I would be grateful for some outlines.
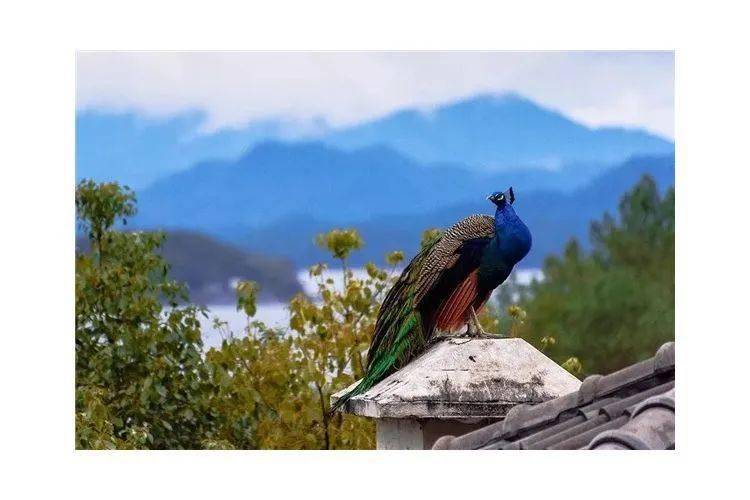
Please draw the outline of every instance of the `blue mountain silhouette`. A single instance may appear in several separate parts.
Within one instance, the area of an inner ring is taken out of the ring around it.
[[[563,175],[556,177],[562,188],[574,187],[582,170],[595,174],[601,172],[602,166],[617,163],[637,154],[670,154],[675,146],[669,141],[641,130],[614,128],[589,128],[516,94],[480,96],[444,105],[429,111],[405,110],[352,127],[331,131],[323,127],[311,139],[348,151],[382,145],[420,163],[440,163],[459,164],[473,171],[564,169]],[[165,119],[148,118],[131,113],[115,114],[88,111],[79,113],[76,119],[76,177],[103,180],[118,180],[140,190],[169,175],[186,170],[198,163],[233,160],[262,142],[299,137],[300,132],[294,124],[272,119],[251,123],[244,127],[204,133],[201,129],[206,117],[197,111]]]
[[[540,106],[517,94],[482,95],[443,106],[428,112],[413,109],[400,111],[377,120],[330,134],[324,138],[326,143],[347,149],[382,143],[421,162],[458,162],[489,170],[500,170],[519,168],[542,168],[555,169],[574,162],[616,163],[638,154],[669,154],[674,150],[672,142],[640,130],[617,128],[588,128],[552,110]]]
[[[568,239],[575,236],[586,249],[591,220],[600,218],[605,211],[616,215],[619,199],[645,174],[652,176],[662,190],[674,185],[675,156],[644,156],[633,158],[595,178],[584,186],[567,193],[548,190],[535,190],[530,186],[513,183],[517,198],[515,209],[531,229],[534,238],[532,250],[519,266],[523,268],[540,267],[546,255],[561,251]],[[361,232],[365,241],[364,249],[353,256],[352,263],[358,265],[371,261],[382,263],[385,253],[394,250],[404,250],[410,258],[419,247],[419,240],[423,230],[432,227],[445,228],[472,213],[493,213],[493,207],[481,196],[467,202],[444,206],[419,214],[375,217],[350,224]],[[312,240],[316,234],[336,226],[335,221],[318,219],[309,213],[302,212],[285,218],[263,228],[251,230],[243,235],[226,233],[223,237],[235,238],[238,244],[247,248],[287,257],[301,265],[328,260],[325,252],[315,247]]]
[[[318,142],[300,143],[267,142],[259,145],[236,161],[205,162],[185,171],[165,178],[139,194],[139,215],[132,221],[139,227],[201,231],[256,251],[286,256],[299,264],[308,264],[323,257],[311,243],[315,234],[335,227],[354,226],[362,230],[368,245],[357,261],[379,259],[385,251],[395,249],[414,250],[421,231],[427,227],[446,226],[471,213],[486,212],[491,208],[485,200],[488,193],[513,185],[519,196],[519,209],[535,233],[534,249],[525,264],[534,265],[571,235],[584,236],[590,220],[615,207],[617,200],[644,172],[654,175],[662,186],[673,184],[674,160],[672,155],[639,157],[611,169],[600,167],[603,172],[591,179],[592,169],[573,169],[577,174],[562,170],[526,170],[503,172],[478,172],[458,164],[423,165],[383,146],[346,152]]]

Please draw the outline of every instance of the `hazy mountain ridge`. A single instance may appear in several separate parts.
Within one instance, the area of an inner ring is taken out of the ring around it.
[[[343,151],[318,142],[302,142],[292,143],[266,142],[258,145],[236,161],[204,162],[188,170],[168,177],[139,193],[139,215],[134,222],[142,227],[181,227],[224,234],[232,231],[267,226],[290,215],[306,214],[312,218],[344,224],[389,215],[410,215],[425,214],[438,208],[483,199],[489,192],[515,185],[527,190],[549,189],[564,192],[580,187],[593,177],[608,169],[609,165],[584,164],[574,165],[555,171],[531,169],[492,173],[477,172],[463,165],[445,163],[426,165],[414,161],[384,146],[374,146],[352,151]]]
[[[116,180],[137,189],[141,189],[166,176],[187,169],[196,163],[210,159],[233,159],[257,142],[281,136],[280,124],[272,122],[255,122],[240,130],[227,129],[203,134],[200,129],[206,117],[201,113],[187,113],[165,119],[148,118],[132,113],[119,114],[87,111],[76,115],[76,179],[91,178],[101,181]]]
[[[259,120],[238,128],[207,132],[202,129],[206,116],[198,112],[183,114],[164,119],[151,118],[129,113],[79,112],[76,117],[76,177],[106,181],[117,180],[140,190],[169,175],[186,170],[195,164],[216,161],[232,161],[265,140],[297,140],[303,137],[349,151],[383,144],[419,163],[454,163],[476,172],[503,169],[558,169],[573,164],[615,164],[635,154],[670,154],[674,147],[672,142],[638,129],[610,128],[592,129],[516,94],[482,95],[436,107],[430,111],[407,109],[354,126],[333,130],[323,124],[312,127],[276,119]]]
[[[113,129],[106,116],[87,114],[77,116],[77,176],[122,180],[117,174],[143,159],[136,176],[148,175],[147,166],[158,169],[161,177],[147,188],[137,189],[139,212],[132,222],[136,228],[198,231],[264,254],[286,256],[299,267],[326,257],[312,243],[315,234],[338,226],[358,227],[368,244],[353,263],[382,259],[382,254],[395,248],[414,252],[422,230],[429,227],[445,227],[472,213],[492,213],[492,207],[484,200],[490,192],[513,186],[518,194],[518,211],[528,220],[536,242],[524,266],[538,266],[546,254],[557,251],[571,235],[585,239],[589,221],[614,208],[618,199],[645,171],[654,174],[663,186],[674,184],[673,143],[640,130],[608,128],[591,129],[517,95],[481,96],[441,106],[431,111],[405,110],[358,126],[321,134],[318,140],[284,142],[273,138],[284,134],[283,127],[273,121],[253,123],[244,129],[196,136],[202,118],[197,114],[158,123],[145,122],[134,115],[119,118]],[[213,157],[184,168],[178,165],[204,153]],[[92,137],[101,141],[95,148],[90,145]]]
[[[637,154],[670,154],[673,150],[672,142],[640,130],[620,128],[590,128],[580,124],[555,111],[543,107],[517,94],[488,95],[477,96],[442,106],[428,112],[417,110],[403,110],[380,119],[329,134],[322,139],[326,143],[348,149],[374,144],[384,144],[421,162],[443,161],[464,163],[482,170],[505,170],[521,168],[559,168],[569,163],[580,162],[615,163]]]
[[[386,148],[375,147],[349,152],[340,151],[320,143],[289,143],[267,142],[259,145],[235,162],[216,162],[204,163],[158,182],[139,195],[140,216],[134,222],[145,226],[187,227],[209,230],[225,227],[229,220],[235,226],[260,227],[290,214],[304,212],[323,218],[334,218],[342,222],[359,220],[367,216],[426,211],[434,206],[434,194],[452,187],[449,196],[457,200],[463,199],[475,184],[474,177],[464,169],[451,166],[440,167],[439,175],[433,175],[421,165]],[[386,204],[383,200],[383,192],[388,192],[392,199]]]
[[[575,237],[587,247],[590,223],[607,211],[615,213],[618,202],[625,191],[631,188],[643,174],[652,175],[662,190],[674,185],[674,156],[636,157],[601,175],[587,185],[569,193],[529,189],[519,185],[513,185],[517,195],[516,210],[530,227],[534,240],[531,252],[519,266],[524,268],[540,266],[547,255],[560,251],[569,238]],[[381,263],[385,253],[394,250],[405,250],[410,257],[417,250],[421,233],[425,229],[433,227],[445,228],[473,213],[493,214],[493,206],[482,196],[470,202],[437,208],[424,214],[376,217],[350,224],[361,232],[365,241],[365,247],[353,257],[353,264],[358,265],[370,260]],[[315,247],[313,241],[315,234],[342,226],[334,221],[317,219],[307,214],[297,214],[263,228],[251,231],[234,241],[241,246],[289,257],[300,266],[327,259],[325,253]],[[227,233],[222,237],[237,238],[237,233]]]
[[[394,250],[404,250],[410,257],[417,250],[422,230],[433,227],[445,228],[473,213],[492,214],[493,208],[483,195],[469,202],[447,206],[436,206],[432,211],[422,214],[375,217],[346,224],[315,218],[308,213],[291,215],[263,228],[241,231],[236,228],[217,233],[218,237],[230,239],[243,247],[288,257],[301,266],[327,259],[326,253],[315,247],[313,241],[316,234],[338,226],[356,227],[365,238],[365,247],[354,255],[351,263],[358,265],[368,261],[382,262],[385,253]],[[614,214],[621,196],[637,182],[643,174],[652,175],[662,190],[674,185],[674,156],[660,156],[656,157],[636,157],[601,175],[585,186],[568,193],[545,190],[527,190],[514,187],[517,195],[516,211],[528,224],[534,239],[533,248],[520,267],[539,267],[547,255],[560,251],[569,238],[576,236],[586,247],[590,222],[608,211]]]

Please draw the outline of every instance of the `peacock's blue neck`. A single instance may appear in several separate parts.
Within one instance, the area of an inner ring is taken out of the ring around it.
[[[505,205],[497,210],[495,216],[495,235],[485,249],[479,268],[480,286],[487,290],[493,290],[509,276],[515,266],[529,251],[531,247],[531,235],[529,229],[517,215],[510,205]]]
[[[497,251],[497,256],[507,265],[511,267],[520,261],[530,251],[532,240],[530,231],[523,221],[519,218],[510,204],[506,204],[501,207],[498,207],[495,214],[495,237],[492,242]]]

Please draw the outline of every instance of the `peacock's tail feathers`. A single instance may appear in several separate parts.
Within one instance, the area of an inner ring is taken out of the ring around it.
[[[340,398],[330,409],[330,413],[334,412],[345,404],[353,397],[364,393],[386,377],[410,361],[415,354],[422,351],[427,344],[421,333],[421,317],[418,311],[412,310],[404,317],[395,323],[398,327],[395,339],[388,349],[379,349],[374,356],[368,358],[369,365],[366,373],[357,386]]]
[[[415,298],[418,278],[425,260],[425,256],[434,245],[434,242],[421,251],[404,270],[385,298],[379,313],[367,359],[366,373],[358,385],[339,399],[331,408],[331,413],[341,407],[354,396],[364,393],[380,381],[409,362],[414,356],[423,351],[428,342],[428,332],[425,332],[421,314],[416,308]]]

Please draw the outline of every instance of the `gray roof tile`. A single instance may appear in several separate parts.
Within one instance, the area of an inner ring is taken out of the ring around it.
[[[511,409],[503,420],[459,437],[444,436],[435,443],[435,449],[642,449],[674,449],[674,416],[675,354],[674,341],[659,348],[654,357],[605,376],[593,375],[586,378],[577,391],[537,405],[522,404]]]

